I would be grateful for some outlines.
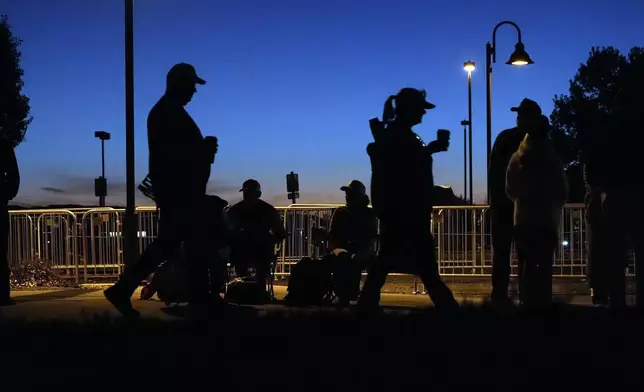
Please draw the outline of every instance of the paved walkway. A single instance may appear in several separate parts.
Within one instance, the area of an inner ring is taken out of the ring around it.
[[[0,320],[5,317],[16,319],[32,320],[37,319],[43,320],[64,319],[80,319],[106,315],[115,317],[119,315],[104,298],[102,292],[106,285],[94,285],[83,289],[59,289],[28,291],[16,291],[12,293],[14,299],[17,304],[15,306],[0,308]],[[433,306],[426,295],[398,294],[390,294],[384,293],[382,297],[381,304],[386,307],[394,307],[399,311],[406,311]],[[157,300],[147,301],[138,300],[140,292],[138,289],[134,296],[133,305],[141,312],[142,317],[169,320],[175,319],[161,311],[165,304]],[[291,308],[278,304],[256,306],[262,312],[289,312]],[[485,297],[481,296],[458,295],[457,299],[462,302],[481,303]],[[567,299],[573,304],[590,304],[587,296],[574,296]],[[277,299],[283,298],[286,292],[286,288],[282,286],[275,286]],[[317,312],[318,308],[308,308],[312,312]],[[300,311],[308,311],[300,308]]]

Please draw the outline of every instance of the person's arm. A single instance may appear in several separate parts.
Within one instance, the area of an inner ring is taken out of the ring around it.
[[[16,197],[19,191],[20,183],[20,178],[19,169],[14,149],[11,145],[7,143],[6,152],[5,162],[6,166],[5,170],[5,185],[6,193],[5,195],[6,201],[10,201]]]
[[[368,227],[369,233],[369,237],[372,241],[376,239],[378,235],[378,222],[376,217],[375,214],[371,213],[369,215],[369,223]]]
[[[510,160],[506,169],[505,182],[505,191],[507,198],[513,201],[526,194],[526,181],[527,179],[524,173],[522,173],[522,167],[520,158],[517,152],[515,153]]]
[[[282,241],[287,237],[287,233],[280,215],[278,211],[274,208],[274,212],[272,215],[272,228],[271,230],[277,241]]]
[[[553,165],[554,170],[553,172],[552,183],[551,187],[553,194],[553,198],[558,204],[563,205],[567,202],[569,195],[569,185],[567,175],[565,171],[564,167],[558,157],[553,157],[554,160]]]
[[[237,205],[232,205],[226,212],[226,216],[231,229],[232,230],[239,230],[241,224],[238,218],[237,209]]]
[[[494,201],[506,199],[506,170],[507,172],[509,162],[505,160],[503,150],[504,145],[506,142],[506,135],[503,131],[495,140],[490,154],[488,176],[488,188],[490,196],[490,200]]]
[[[332,216],[330,224],[329,237],[329,241],[330,249],[342,248],[346,248],[348,244],[349,239],[348,226],[348,210],[342,207],[335,210]]]

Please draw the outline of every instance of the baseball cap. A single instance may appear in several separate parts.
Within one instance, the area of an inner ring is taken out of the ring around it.
[[[435,105],[431,103],[426,100],[426,91],[413,88],[402,88],[396,96],[396,103],[411,102],[424,102],[424,109],[432,109],[436,107]]]
[[[240,189],[240,192],[246,191],[250,191],[261,192],[261,187],[260,183],[256,180],[252,179],[249,179],[243,182],[242,189]]]
[[[360,195],[366,195],[366,189],[365,185],[361,182],[357,180],[352,180],[345,186],[343,186],[339,189],[346,192],[351,192],[356,193]]]
[[[542,116],[542,111],[539,105],[534,101],[528,98],[524,98],[518,107],[512,107],[510,110],[514,112],[538,116]]]
[[[166,80],[167,84],[173,84],[179,82],[192,83],[202,85],[206,84],[205,80],[204,80],[198,76],[195,69],[193,65],[185,63],[178,63],[173,66],[169,71],[167,75]]]

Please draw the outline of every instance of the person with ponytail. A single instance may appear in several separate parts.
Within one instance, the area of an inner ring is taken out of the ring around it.
[[[431,219],[433,206],[432,193],[434,183],[432,170],[434,153],[445,151],[449,148],[449,138],[440,138],[426,145],[411,128],[421,123],[426,111],[436,107],[427,101],[425,91],[412,88],[403,88],[398,94],[389,97],[385,103],[382,122],[370,121],[375,141],[367,146],[372,168],[371,189],[372,205],[380,222],[380,250],[376,261],[370,269],[358,302],[359,310],[370,310],[379,306],[380,292],[389,272],[399,272],[414,273],[420,277],[435,306],[440,309],[456,309],[458,305],[451,291],[440,278],[434,240],[431,230]]]

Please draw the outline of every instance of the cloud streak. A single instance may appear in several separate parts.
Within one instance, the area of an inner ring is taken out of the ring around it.
[[[40,190],[51,193],[60,194],[66,193],[67,192],[63,190],[58,188],[52,187],[41,187]]]

